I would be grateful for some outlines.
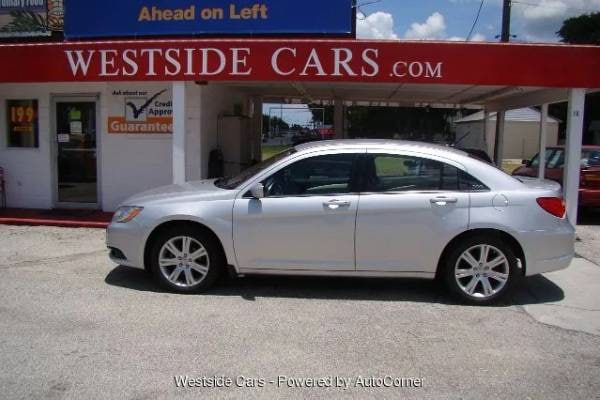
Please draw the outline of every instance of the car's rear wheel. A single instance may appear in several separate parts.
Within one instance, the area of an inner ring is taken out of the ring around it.
[[[187,293],[205,291],[213,285],[223,267],[223,261],[217,244],[214,239],[200,230],[187,226],[173,227],[159,235],[154,241],[150,252],[152,273],[156,281],[162,286],[172,291]]]
[[[493,303],[507,294],[518,276],[517,259],[510,246],[492,236],[470,237],[463,241],[451,251],[445,265],[445,277],[446,283],[451,292],[460,299],[469,303],[483,305]]]

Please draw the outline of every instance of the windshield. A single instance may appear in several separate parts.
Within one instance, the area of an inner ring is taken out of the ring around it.
[[[545,155],[545,161],[546,168],[552,169],[555,168],[563,168],[565,159],[564,149],[547,149]],[[600,151],[595,151],[583,150],[582,155],[581,162],[582,166],[586,166],[593,165],[599,162],[596,160],[600,159]],[[538,167],[540,162],[539,157],[539,153],[530,161],[530,166],[534,167]]]
[[[252,166],[235,176],[231,177],[221,178],[215,181],[215,185],[220,188],[229,190],[236,189],[249,179],[283,159],[296,152],[295,148],[291,148],[277,154],[270,158]]]

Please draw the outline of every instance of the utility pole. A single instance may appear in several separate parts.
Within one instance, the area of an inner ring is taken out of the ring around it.
[[[510,35],[511,13],[511,8],[512,4],[511,0],[504,0],[503,3],[502,25],[501,38],[501,42],[510,42]]]
[[[502,156],[504,144],[503,145],[505,111],[498,111],[496,114],[496,124],[494,150],[494,162],[500,167],[502,167]],[[511,0],[503,0],[502,29],[500,37],[502,42],[507,43],[510,41],[511,7]]]

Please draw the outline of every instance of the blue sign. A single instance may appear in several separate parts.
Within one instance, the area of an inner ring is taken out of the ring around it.
[[[203,35],[325,35],[349,36],[354,34],[354,25],[355,11],[353,7],[354,0],[107,0],[69,0],[65,3],[65,37],[70,38],[83,38],[184,35],[188,36]]]

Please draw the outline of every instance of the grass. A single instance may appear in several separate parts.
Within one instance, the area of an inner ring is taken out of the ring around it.
[[[518,167],[522,165],[521,160],[517,159],[505,159],[502,164],[502,168],[506,173],[511,174]]]
[[[285,150],[291,146],[285,145],[278,145],[276,146],[263,146],[262,149],[262,159],[265,160]]]

